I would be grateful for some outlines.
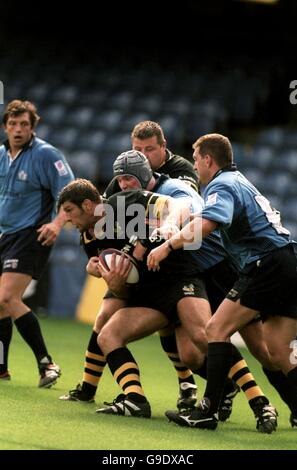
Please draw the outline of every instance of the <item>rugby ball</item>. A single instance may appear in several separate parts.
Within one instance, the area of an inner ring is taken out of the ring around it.
[[[125,284],[136,284],[139,280],[139,274],[138,267],[136,261],[132,257],[125,253],[121,251],[116,249],[111,248],[102,251],[99,255],[99,263],[102,268],[106,272],[110,270],[112,255],[116,253],[116,266],[120,260],[121,256],[124,254],[125,257],[128,258],[132,266]]]

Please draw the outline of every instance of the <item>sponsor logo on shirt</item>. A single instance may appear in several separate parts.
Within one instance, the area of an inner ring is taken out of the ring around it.
[[[54,163],[54,164],[60,176],[64,176],[64,175],[68,174],[68,172],[64,163],[62,160],[59,160]]]
[[[207,206],[215,204],[217,201],[217,193],[216,193],[209,195],[207,198],[205,205]]]
[[[6,259],[3,264],[3,270],[8,269],[16,269],[18,265],[19,261],[19,259]]]

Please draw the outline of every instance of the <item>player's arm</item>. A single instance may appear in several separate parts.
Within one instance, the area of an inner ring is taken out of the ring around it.
[[[147,260],[148,270],[158,270],[160,262],[168,256],[170,252],[182,248],[187,250],[187,245],[195,246],[197,250],[200,246],[203,238],[204,238],[217,228],[218,224],[213,221],[199,217],[196,217],[183,228],[182,230],[158,247],[152,250],[148,256]]]
[[[87,273],[95,277],[100,278],[101,278],[101,274],[98,269],[98,264],[99,258],[96,256],[94,256],[90,258],[86,267],[86,269]]]
[[[111,258],[110,271],[106,271],[100,266],[99,262],[97,266],[98,271],[107,284],[109,289],[117,296],[123,297],[128,294],[128,288],[126,284],[127,279],[132,266],[129,260],[124,254],[121,256],[120,261],[116,264],[116,254],[114,253]]]
[[[37,229],[38,234],[39,232],[38,241],[43,245],[49,246],[53,244],[58,236],[61,230],[67,221],[67,217],[66,214],[62,208],[60,208],[59,212],[55,218],[49,223],[43,225]]]

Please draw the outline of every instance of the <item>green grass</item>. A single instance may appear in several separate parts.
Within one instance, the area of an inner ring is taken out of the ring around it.
[[[94,413],[96,406],[92,404],[59,401],[58,397],[75,386],[81,379],[85,348],[92,327],[70,321],[46,319],[41,322],[49,349],[55,360],[62,368],[62,377],[52,389],[45,390],[37,388],[38,377],[33,355],[15,330],[10,353],[10,367],[12,378],[11,382],[0,381],[0,449],[102,449],[106,450],[121,449],[133,450],[140,449],[148,450],[169,449],[173,450],[184,449],[287,449],[297,449],[296,438],[297,429],[292,429],[288,423],[289,412],[262,374],[258,363],[243,350],[254,374],[266,393],[279,411],[279,424],[277,432],[270,435],[262,435],[255,430],[255,420],[242,392],[236,397],[234,411],[229,421],[220,425],[216,431],[182,428],[168,422],[164,415],[166,409],[175,408],[178,389],[175,373],[167,358],[160,348],[158,337],[153,335],[130,346],[141,368],[143,385],[147,396],[151,404],[153,416],[150,420],[145,419],[98,415]],[[104,400],[110,401],[121,391],[114,382],[108,369],[106,369],[96,399],[97,405],[102,405]],[[204,381],[197,379],[200,398],[204,388]]]

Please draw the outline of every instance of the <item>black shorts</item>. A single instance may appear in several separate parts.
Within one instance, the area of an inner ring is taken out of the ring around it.
[[[125,300],[125,301],[129,298],[129,294],[125,295],[119,295],[121,296],[116,295],[109,289],[108,288],[103,297],[103,299],[114,299]]]
[[[13,234],[3,234],[0,238],[0,275],[5,272],[21,273],[30,275],[34,279],[38,280],[41,276],[51,251],[51,247],[44,246],[36,239],[38,238],[37,227],[31,227],[19,231]]]
[[[238,273],[233,267],[229,261],[230,260],[225,259],[206,271],[204,274],[205,276],[205,281],[206,289],[210,304],[213,314],[217,309],[221,303],[226,297],[228,293],[238,279]]]
[[[128,307],[140,307],[151,308],[160,311],[172,321],[176,321],[177,318],[176,309],[177,304],[181,299],[189,297],[208,299],[204,281],[201,277],[191,277],[193,276],[180,279],[168,279],[160,280],[156,283],[139,284],[131,296],[128,302]]]
[[[292,243],[286,246],[275,250],[268,255],[255,262],[250,268],[249,272],[245,275],[241,275],[228,294],[227,298],[234,301],[240,298],[240,303],[249,308],[259,311],[263,321],[269,316],[281,316],[297,318],[297,259]]]

